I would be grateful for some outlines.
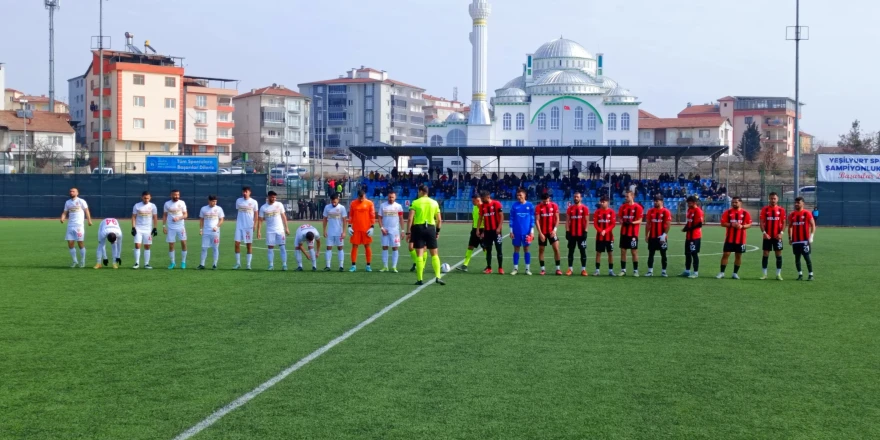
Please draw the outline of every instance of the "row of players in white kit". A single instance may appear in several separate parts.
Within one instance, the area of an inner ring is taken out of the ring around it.
[[[274,269],[274,247],[280,248],[283,270],[287,270],[286,237],[290,234],[284,205],[276,200],[277,194],[270,190],[267,201],[261,208],[252,197],[250,188],[245,187],[235,205],[238,212],[234,239],[236,263],[233,269],[241,268],[240,243],[246,243],[246,269],[251,270],[253,233],[257,226],[257,239],[261,238],[260,228],[254,221],[259,220],[266,224],[266,242],[268,249],[269,270]],[[144,269],[153,269],[150,264],[152,240],[158,233],[158,209],[151,201],[151,195],[145,191],[140,202],[133,206],[131,234],[134,238],[134,269],[140,268],[141,247],[143,247]],[[85,222],[92,226],[92,220],[86,201],[78,197],[78,189],[72,188],[61,217],[62,224],[68,218],[67,239],[72,260],[71,267],[84,267],[86,258],[85,240]],[[169,248],[170,270],[176,267],[174,244],[181,241],[181,269],[186,269],[187,241],[185,222],[188,214],[185,202],[181,200],[179,191],[174,190],[164,206],[163,228]],[[201,208],[199,215],[202,244],[199,269],[204,269],[209,248],[213,250],[213,269],[217,268],[219,257],[220,229],[226,215],[214,196],[208,196],[208,205]],[[96,269],[110,265],[105,244],[111,243],[114,270],[121,264],[122,232],[120,222],[114,218],[105,218],[99,226]],[[338,248],[340,268],[344,261],[343,242],[346,211],[344,206],[338,204],[338,198],[333,197],[332,203],[325,207],[324,217],[326,222],[324,237],[328,237],[327,269],[330,264],[330,253],[333,246]],[[302,270],[302,255],[312,262],[312,271],[317,270],[316,249],[321,246],[319,230],[310,225],[302,225],[296,232],[294,241],[298,270]],[[396,258],[400,240],[400,223],[403,207],[391,201],[389,209],[396,208],[394,215],[383,215],[383,229],[387,226],[388,233],[383,236],[383,247],[393,247]],[[81,263],[77,258],[75,243],[79,247]]]

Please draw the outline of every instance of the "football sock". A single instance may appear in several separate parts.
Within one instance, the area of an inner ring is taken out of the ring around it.
[[[357,261],[358,245],[352,245],[350,256],[351,256],[351,266],[355,266]]]
[[[383,267],[388,267],[388,262],[389,254],[387,249],[383,249],[381,254],[383,265]]]
[[[807,265],[808,271],[812,276],[813,273],[813,269],[812,265],[811,256],[810,254],[804,254],[804,259]]]
[[[75,248],[70,248],[69,251],[70,254],[73,261],[73,262],[77,262],[77,252]]]
[[[296,252],[295,260],[296,258],[297,265],[298,267],[302,267],[302,254],[298,249]]]
[[[371,265],[372,259],[372,248],[369,246],[365,246],[365,257],[367,266]]]
[[[339,266],[342,267],[343,267],[345,258],[344,250],[338,250],[338,256]]]
[[[487,247],[485,251],[486,257],[487,267],[490,268],[492,267],[492,249],[490,245],[489,247]]]
[[[280,253],[282,264],[285,265],[287,264],[287,256],[286,245],[283,244],[279,246]]]
[[[213,244],[213,264],[216,266],[219,260],[219,245],[220,244],[217,243]],[[250,260],[251,254],[248,254],[248,264],[250,264]]]
[[[313,268],[317,268],[317,250],[313,248],[309,248],[309,254],[312,261],[312,266]]]
[[[556,270],[560,270],[560,265],[561,261],[559,260],[555,260]]]
[[[499,269],[501,269],[503,265],[503,256],[501,244],[496,243],[496,246],[497,256],[496,256],[498,264]]]
[[[568,251],[568,262],[569,268],[572,268],[574,260],[574,249],[572,248],[571,247]]]
[[[519,264],[520,257],[520,253],[516,251],[514,251],[513,258],[513,264],[515,268],[518,268]]]
[[[396,249],[392,251],[392,267],[396,268],[398,263],[399,257],[399,250],[396,250]]]
[[[176,255],[174,251],[169,251],[169,256],[171,264],[175,264],[175,255]]]
[[[621,260],[621,269],[625,271],[627,266],[627,261],[625,260]]]
[[[274,265],[274,250],[273,248],[269,248],[268,251],[268,259],[269,265],[270,267]]]
[[[80,258],[83,263],[84,264],[86,260],[86,255],[87,255],[85,246],[84,248],[80,248]]]
[[[762,259],[762,269],[764,274],[766,275],[767,273],[769,258],[768,256],[763,256]]]
[[[638,271],[639,269],[639,262],[637,261],[633,261],[633,265],[634,271]]]
[[[795,261],[796,269],[800,275],[801,273],[802,275],[802,270],[801,257],[800,255],[796,255],[795,257]]]
[[[236,252],[235,255],[236,266],[241,264],[241,256],[240,252]]]
[[[720,267],[720,273],[725,273],[727,265],[722,264]]]
[[[325,254],[326,267],[329,268],[330,268],[332,256],[332,250],[327,250]]]
[[[252,262],[252,255],[251,253],[247,253],[246,258],[247,266],[250,267]]]
[[[598,258],[595,264],[596,271],[597,270],[599,270],[601,265],[601,264],[598,260]]]
[[[96,259],[97,263],[101,263],[102,261],[102,248],[99,246],[100,247],[96,248]]]
[[[529,251],[525,251],[524,258],[525,266],[528,268],[530,265],[531,259],[531,255]]]
[[[782,271],[783,261],[783,260],[782,256],[778,256],[777,255],[776,260],[777,275],[780,275]]]
[[[436,278],[440,278],[441,276],[441,261],[439,255],[435,255],[431,257],[433,270]]]
[[[151,257],[151,252],[149,249],[145,249],[144,252],[144,257],[145,265],[149,265]]]
[[[580,258],[582,270],[585,270],[587,262],[587,258],[586,249],[581,249],[580,252]]]
[[[649,251],[648,264],[648,270],[651,271],[653,270],[655,257],[655,253],[654,249]]]
[[[411,256],[412,261],[414,264],[417,263],[417,253],[415,249],[413,249],[409,251]]]
[[[200,265],[204,267],[205,263],[207,256],[208,252],[208,248],[207,247],[203,247],[201,251],[201,254]]]
[[[734,265],[734,274],[738,274],[739,268],[741,267],[738,265]]]
[[[609,271],[613,271],[614,265],[613,263],[609,263]]]
[[[423,280],[423,275],[425,267],[425,261],[423,258],[419,257],[420,258],[416,258],[416,272],[418,282]]]
[[[545,264],[544,260],[539,260],[539,262],[541,270],[545,270]]]
[[[667,270],[668,261],[667,256],[667,252],[664,248],[660,250],[661,258],[661,266],[663,271]]]
[[[686,270],[686,271],[690,271],[692,263],[692,255],[690,252],[686,252],[685,256],[686,258],[685,266]]]
[[[134,255],[135,263],[137,266],[140,262],[140,250],[138,249],[134,249]]]
[[[187,255],[188,252],[186,251],[181,251],[181,263],[185,264],[186,263]]]
[[[694,272],[698,272],[699,270],[699,262],[700,262],[698,253],[693,253],[692,260],[693,258],[693,268]]]
[[[469,265],[473,252],[473,250],[472,249],[468,249],[465,254],[466,254],[465,257],[464,265],[467,266]]]

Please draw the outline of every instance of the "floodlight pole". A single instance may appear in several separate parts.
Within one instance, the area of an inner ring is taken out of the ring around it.
[[[103,92],[104,86],[103,81],[104,77],[103,66],[103,4],[104,0],[99,0],[99,34],[98,38],[99,50],[99,100],[99,113],[98,117],[99,121],[99,130],[98,134],[99,144],[99,162],[98,166],[100,174],[103,174],[104,170],[103,143]],[[103,183],[103,178],[101,178],[99,182]]]
[[[49,107],[48,112],[55,112],[55,92],[54,69],[55,60],[54,59],[54,14],[55,10],[60,8],[60,0],[45,0],[45,6],[49,13]]]
[[[801,40],[809,39],[808,33],[808,29],[802,29],[800,25],[799,16],[799,0],[795,0],[796,4],[796,23],[794,29],[794,35],[792,39],[787,36],[787,39],[795,41],[795,96],[794,145],[795,148],[793,156],[794,180],[794,193],[795,197],[799,196],[800,188],[800,166],[799,162],[800,158],[800,138],[799,125],[800,111],[799,88],[799,44]],[[807,35],[805,39],[802,31],[807,30]]]

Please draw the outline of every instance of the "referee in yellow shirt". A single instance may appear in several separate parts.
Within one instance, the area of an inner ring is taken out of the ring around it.
[[[438,247],[437,243],[442,223],[439,204],[428,196],[428,189],[426,185],[419,185],[418,190],[418,198],[410,205],[407,234],[413,244],[417,254],[416,262],[417,268],[416,272],[417,278],[416,285],[423,285],[423,275],[426,263],[424,253],[426,248],[430,251],[432,263],[436,279],[436,283],[440,285],[446,284],[441,278],[441,263],[438,253]]]

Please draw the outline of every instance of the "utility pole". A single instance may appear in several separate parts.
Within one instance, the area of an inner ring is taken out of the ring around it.
[[[49,12],[49,112],[55,112],[55,92],[54,69],[54,13],[56,9],[60,9],[60,0],[44,0],[45,7]]]
[[[794,140],[793,165],[794,171],[794,193],[795,197],[799,197],[800,187],[800,168],[799,164],[800,154],[800,143],[799,124],[800,112],[799,89],[799,45],[801,40],[809,40],[809,27],[800,27],[799,14],[799,0],[796,0],[796,22],[794,27],[789,26],[787,29],[787,40],[795,40],[795,97]]]
[[[28,143],[27,136],[28,108],[28,100],[23,99],[19,101],[22,105],[24,126],[22,145],[21,151],[24,156],[24,167],[27,167],[27,151]]]

